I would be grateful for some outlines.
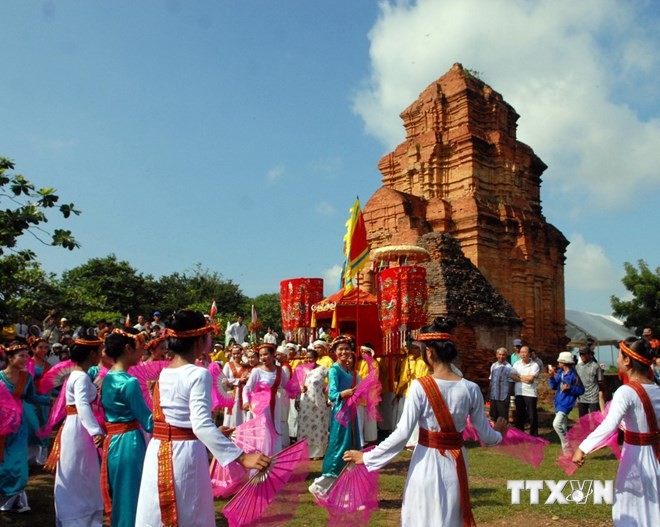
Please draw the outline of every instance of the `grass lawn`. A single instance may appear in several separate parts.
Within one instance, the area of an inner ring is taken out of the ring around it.
[[[554,433],[546,429],[540,431],[553,442],[546,448],[546,457],[539,470],[483,448],[473,447],[468,448],[470,486],[475,518],[479,526],[538,527],[553,525],[565,527],[597,527],[611,525],[611,506],[590,504],[546,505],[542,504],[550,493],[546,488],[541,493],[541,505],[529,505],[527,491],[521,492],[521,505],[511,505],[510,493],[507,489],[507,480],[519,480],[540,479],[555,480],[568,479],[563,471],[553,463],[560,449]],[[376,527],[399,526],[402,493],[411,452],[404,451],[387,467],[380,473],[380,509],[372,515],[369,525]],[[0,525],[16,527],[49,527],[54,525],[53,475],[36,472],[31,478],[27,489],[32,512],[24,514],[0,514]],[[573,479],[584,480],[614,480],[618,463],[607,449],[589,456],[583,468],[574,474]],[[304,492],[292,520],[285,524],[291,527],[324,527],[328,518],[326,511],[314,503],[310,494]],[[220,500],[216,502],[217,526],[226,526],[227,522],[220,512],[226,501]],[[312,462],[308,483],[320,473],[321,462]],[[269,525],[282,525],[281,519],[275,517]]]

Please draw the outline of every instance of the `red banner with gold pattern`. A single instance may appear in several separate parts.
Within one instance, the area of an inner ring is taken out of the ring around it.
[[[282,321],[282,329],[285,331],[294,331],[300,328],[306,328],[311,327],[312,305],[323,299],[323,279],[319,278],[298,278],[281,281],[280,286],[280,298]]]
[[[408,330],[420,328],[427,323],[427,295],[426,272],[425,268],[418,266],[401,266],[385,269],[377,274],[377,293],[379,309],[379,316],[381,327],[384,332],[405,325]]]

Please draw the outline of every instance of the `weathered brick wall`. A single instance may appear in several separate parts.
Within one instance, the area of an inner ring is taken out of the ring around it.
[[[564,349],[564,257],[567,241],[561,233],[546,221],[541,210],[540,189],[541,175],[546,167],[530,148],[516,139],[517,113],[498,93],[455,63],[449,72],[425,89],[401,115],[406,132],[406,140],[379,162],[383,185],[366,204],[364,213],[371,249],[388,245],[417,244],[418,237],[433,232],[447,232],[458,241],[463,252],[513,308],[523,322],[521,337],[542,353],[556,354]],[[430,312],[443,312],[443,305],[430,305]],[[442,304],[443,293],[440,289],[433,300]]]

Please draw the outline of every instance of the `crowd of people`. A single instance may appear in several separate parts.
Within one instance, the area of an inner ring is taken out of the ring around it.
[[[481,387],[465,378],[454,364],[459,354],[452,332],[453,321],[439,318],[408,342],[394,368],[375,355],[374,346],[346,334],[305,344],[281,341],[270,327],[260,343],[249,343],[249,333],[241,317],[227,327],[224,342],[212,343],[218,329],[209,316],[183,309],[163,321],[158,311],[150,321],[140,315],[135,325],[116,326],[100,319],[95,327],[70,328],[68,320],[51,311],[41,327],[17,322],[12,340],[2,349],[0,379],[8,394],[24,408],[19,429],[0,437],[0,512],[29,512],[26,492],[29,463],[55,470],[54,495],[57,527],[102,526],[105,512],[113,526],[215,526],[209,455],[223,467],[235,461],[247,469],[264,470],[273,456],[294,442],[306,439],[310,459],[323,460],[321,472],[308,489],[317,501],[323,502],[348,462],[364,464],[368,471],[380,470],[405,447],[414,450],[404,490],[402,525],[473,525],[462,432],[469,420],[484,445],[498,445],[507,433],[512,408],[516,427],[538,436],[538,387],[541,372],[547,370],[549,386],[556,391],[554,428],[566,453],[569,415],[576,405],[580,416],[604,410],[603,373],[589,344],[579,350],[579,357],[564,351],[546,368],[531,348],[516,338],[512,352],[500,347],[490,370],[490,385],[486,392],[491,422],[487,419]],[[617,365],[627,387],[616,392],[606,419],[571,455],[579,467],[602,437],[624,423],[626,444],[616,486],[615,525],[625,525],[630,516],[644,526],[660,522],[658,438],[657,416],[660,411],[660,390],[650,378],[660,379],[660,358],[646,329],[643,338],[621,342]],[[272,444],[248,455],[231,441],[233,430],[257,416],[257,395],[265,390],[268,396],[262,412],[272,431]],[[378,378],[379,420],[368,411],[365,398],[358,400],[356,413],[347,412],[362,381]],[[214,362],[221,371],[222,388],[233,403],[224,408],[213,408],[213,379],[208,366]],[[62,399],[66,416],[55,439],[43,434],[53,403]],[[161,364],[160,374],[148,383],[149,405],[144,387],[131,372],[138,364],[150,362]],[[41,385],[50,370],[69,360],[66,378],[54,385]],[[635,471],[642,484],[631,482],[625,471]],[[287,387],[300,383],[294,396]]]

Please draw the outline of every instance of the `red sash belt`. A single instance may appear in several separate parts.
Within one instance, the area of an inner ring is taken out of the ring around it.
[[[110,491],[108,476],[108,467],[107,463],[109,452],[110,443],[113,436],[140,429],[140,426],[137,420],[126,422],[114,423],[106,422],[105,426],[107,435],[104,440],[103,447],[103,457],[101,467],[101,487],[105,511],[109,516],[111,524],[112,502]]]
[[[154,425],[153,438],[160,440],[160,444],[157,457],[158,461],[158,484],[159,502],[161,513],[161,522],[164,527],[178,527],[178,513],[176,499],[173,462],[173,448],[172,441],[192,440],[197,439],[192,430],[187,428],[181,428],[167,424],[160,403],[159,383],[156,382],[153,395],[153,413]]]
[[[447,451],[454,457],[456,464],[457,478],[459,483],[460,499],[464,527],[476,527],[471,507],[467,471],[462,449],[463,442],[461,434],[457,432],[452,416],[435,381],[431,376],[427,375],[418,379],[427,396],[442,432],[434,432],[420,428],[419,443],[425,446],[438,449],[444,457]]]
[[[438,449],[442,451],[447,450],[457,450],[462,448],[464,443],[463,438],[461,433],[453,432],[441,432],[431,431],[421,428],[419,430],[419,438],[418,443],[426,447]]]
[[[646,416],[649,432],[645,433],[641,433],[629,431],[624,431],[624,442],[634,445],[643,446],[652,446],[657,459],[660,463],[660,431],[654,409],[648,394],[639,382],[631,382],[627,385],[636,392],[640,399]]]
[[[51,472],[55,472],[60,457],[61,449],[61,436],[64,426],[64,422],[60,427],[44,467],[44,469]],[[65,411],[67,416],[77,415],[77,409],[75,405],[65,405]]]
[[[632,445],[641,446],[645,446],[656,445],[660,444],[660,432],[650,433],[641,433],[629,431],[624,431],[624,442]]]
[[[197,439],[192,429],[178,427],[162,422],[154,422],[153,438],[163,441],[170,441],[193,440]]]

